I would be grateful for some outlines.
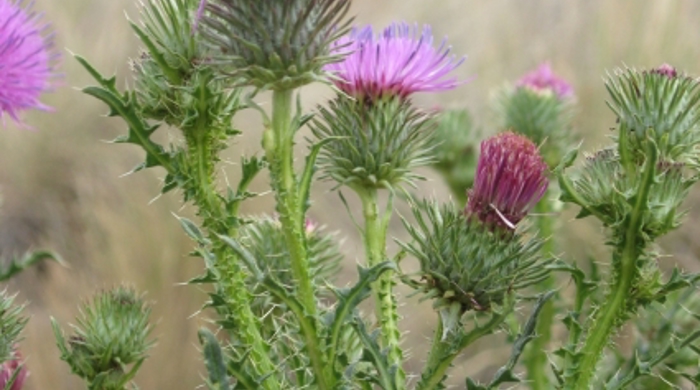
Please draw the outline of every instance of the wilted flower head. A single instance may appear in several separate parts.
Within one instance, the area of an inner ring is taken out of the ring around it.
[[[548,186],[548,180],[546,176],[547,165],[543,160],[535,144],[523,136],[509,132],[505,132],[492,137],[481,143],[481,152],[478,163],[474,186],[468,193],[468,202],[466,208],[466,214],[475,216],[488,226],[497,226],[514,229],[518,222],[524,218],[545,193]]]
[[[40,95],[51,87],[54,74],[54,62],[56,55],[52,50],[51,38],[46,33],[47,29],[46,25],[41,23],[38,15],[20,7],[21,1],[11,0],[0,0],[0,116],[8,115],[17,122],[21,122],[19,118],[20,112],[29,109],[47,110],[50,108],[39,101]]]
[[[525,75],[518,81],[517,86],[530,89],[536,92],[549,92],[554,94],[561,99],[567,98],[573,96],[573,89],[570,84],[553,73],[550,64],[547,62],[542,64],[535,70]]]
[[[17,374],[9,390],[21,390],[28,373],[25,367],[22,365],[21,356],[16,350],[12,359],[4,362],[0,367],[0,389],[6,389],[8,384],[17,370],[21,370]]]
[[[352,96],[372,99],[387,95],[405,97],[415,92],[448,90],[456,87],[459,83],[456,78],[449,76],[452,71],[463,62],[464,58],[458,59],[451,55],[445,39],[438,48],[433,46],[433,38],[430,27],[426,25],[421,31],[417,26],[404,23],[395,23],[384,29],[382,33],[375,35],[371,26],[355,28],[347,35],[337,40],[334,46],[336,53],[349,53],[343,61],[327,65],[324,69],[334,74],[339,79],[334,82],[340,89]]]

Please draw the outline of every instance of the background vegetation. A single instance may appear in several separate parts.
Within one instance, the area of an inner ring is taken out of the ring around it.
[[[179,284],[197,273],[201,263],[186,256],[191,246],[171,212],[188,215],[192,211],[180,208],[179,194],[157,197],[163,172],[151,171],[120,177],[141,159],[134,147],[104,143],[124,131],[121,121],[102,117],[106,107],[74,89],[92,82],[71,56],[71,52],[86,56],[101,72],[116,72],[122,85],[130,83],[128,59],[140,53],[124,15],[138,20],[137,0],[37,0],[35,6],[56,29],[56,47],[64,53],[62,86],[44,100],[56,109],[55,113],[32,113],[26,119],[36,130],[21,130],[9,123],[0,133],[0,189],[4,201],[0,213],[0,255],[7,257],[33,247],[52,248],[62,254],[69,267],[50,264],[30,270],[11,282],[8,290],[21,292],[20,300],[27,300],[31,319],[21,346],[31,371],[26,389],[77,389],[81,386],[61,360],[50,330],[49,315],[66,324],[75,316],[79,301],[100,289],[125,281],[133,284],[153,302],[158,343],[137,379],[142,389],[192,389],[200,384],[203,370],[197,349],[196,329],[206,323],[206,315],[196,315],[205,297],[199,290]],[[523,2],[496,0],[485,2],[458,0],[355,0],[356,22],[381,27],[396,19],[431,24],[437,38],[447,35],[456,55],[467,54],[469,58],[458,71],[461,78],[477,77],[471,82],[450,93],[417,97],[423,107],[467,107],[472,111],[479,126],[489,133],[497,130],[490,108],[494,89],[549,59],[554,69],[574,85],[578,99],[577,132],[584,140],[584,150],[603,143],[614,118],[604,105],[605,93],[601,79],[606,71],[624,65],[645,68],[668,62],[694,75],[700,75],[700,31],[697,27],[700,3],[660,0],[654,2],[589,0],[570,1],[542,0]],[[348,256],[339,283],[347,283],[355,277],[354,261],[362,255],[358,234],[328,184],[317,185],[311,215],[344,238],[343,249]],[[434,320],[428,303],[419,305],[402,289],[404,324],[414,370],[425,355]],[[695,238],[700,231],[693,223],[700,210],[698,193],[687,206],[692,209],[683,229],[665,241],[666,251],[676,256],[663,262],[679,261],[688,268],[696,268],[700,244]],[[598,226],[572,220],[570,211],[562,217],[569,258],[603,257]],[[240,153],[260,153],[260,127],[256,113],[246,111],[234,120],[246,134],[227,154],[233,162]],[[470,350],[460,363],[459,375],[486,373],[501,351],[483,343],[481,348]],[[447,189],[432,171],[425,172],[429,179],[419,189],[426,195],[448,199]],[[326,87],[310,87],[302,96],[309,109],[332,95]],[[247,213],[273,212],[270,195],[245,205]],[[405,235],[397,219],[392,234],[398,238]],[[220,168],[234,176],[238,171],[223,163]],[[175,133],[162,132],[161,136],[176,142]],[[400,205],[400,212],[406,216],[406,205]],[[256,188],[265,189],[264,180]]]

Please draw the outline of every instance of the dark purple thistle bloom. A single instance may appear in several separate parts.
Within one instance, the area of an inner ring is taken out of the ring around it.
[[[21,1],[7,0],[0,0],[0,116],[9,115],[15,122],[22,123],[18,116],[22,111],[30,109],[51,110],[39,101],[40,95],[52,87],[54,76],[54,66],[57,56],[52,50],[51,36],[47,34],[48,27],[40,21],[40,16],[20,7]]]
[[[535,70],[523,76],[517,83],[517,87],[527,88],[536,92],[554,93],[559,99],[564,99],[573,96],[573,89],[570,84],[553,73],[550,65],[548,62],[542,64]]]
[[[384,29],[382,33],[375,35],[371,26],[360,28],[353,28],[350,33],[335,42],[333,50],[336,54],[349,53],[342,61],[327,65],[324,69],[338,78],[334,81],[338,88],[353,97],[374,99],[384,96],[397,96],[404,98],[415,92],[450,90],[461,83],[454,77],[450,77],[450,73],[463,62],[464,58],[458,59],[450,53],[450,49],[444,40],[438,48],[433,47],[433,37],[429,26],[424,26],[421,33],[417,25],[402,23],[395,23]]]
[[[512,229],[518,224],[544,195],[547,189],[549,181],[546,176],[547,170],[547,165],[543,160],[536,145],[524,136],[506,131],[481,142],[481,153],[479,159],[473,188],[468,192],[468,201],[465,212],[476,217],[488,226],[496,226]]]
[[[22,370],[17,375],[12,385],[9,389],[12,390],[21,390],[28,373],[24,366],[20,367],[22,363],[19,352],[15,352],[12,360],[5,361],[0,367],[0,389],[5,389],[10,380],[17,369]]]

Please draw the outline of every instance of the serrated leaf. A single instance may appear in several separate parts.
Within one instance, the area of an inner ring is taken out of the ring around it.
[[[219,390],[229,390],[230,388],[226,365],[224,359],[224,355],[216,337],[206,328],[199,329],[198,335],[200,343],[203,347],[203,351],[205,366],[209,375],[209,383]],[[249,378],[243,377],[244,382]],[[237,377],[239,382],[242,380]],[[254,387],[247,387],[252,389]]]
[[[5,267],[0,267],[0,281],[6,281],[28,268],[44,260],[52,260],[62,265],[65,264],[59,255],[48,251],[37,251],[26,253],[20,260],[14,259]]]

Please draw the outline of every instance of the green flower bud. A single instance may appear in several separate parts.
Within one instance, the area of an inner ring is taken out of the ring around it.
[[[502,304],[507,298],[516,292],[546,279],[550,273],[547,267],[550,261],[541,259],[539,252],[543,240],[532,237],[525,237],[520,233],[504,234],[500,231],[494,231],[477,219],[466,215],[451,204],[446,205],[441,208],[435,203],[426,202],[414,208],[414,213],[417,223],[412,225],[404,220],[404,224],[413,239],[411,244],[400,243],[403,248],[418,259],[420,263],[420,279],[412,282],[413,286],[425,294],[426,298],[434,298],[434,307],[441,308],[458,304],[462,313],[472,310],[477,311],[491,311],[494,306]]]
[[[340,60],[339,55],[330,51],[331,44],[348,30],[349,21],[342,21],[349,9],[350,0],[202,0],[207,5],[200,22],[202,34],[221,55],[219,61],[232,76],[243,84],[260,88],[287,89],[295,88],[321,79],[324,65]]]
[[[10,295],[4,290],[0,292],[0,364],[14,359],[15,349],[15,345],[20,339],[20,334],[24,328],[28,320],[27,318],[20,315],[25,306],[18,306],[13,304],[16,295]]]
[[[62,354],[61,358],[69,364],[73,372],[87,381],[93,388],[116,389],[121,390],[145,359],[147,351],[154,342],[148,339],[152,328],[148,321],[150,310],[132,288],[119,287],[112,290],[99,293],[93,300],[82,305],[81,314],[73,328],[75,333],[68,338],[67,346],[59,327],[54,321],[54,329]],[[129,365],[133,365],[130,371]]]
[[[295,282],[291,269],[291,262],[285,241],[284,231],[279,220],[269,217],[254,218],[249,224],[244,225],[240,231],[240,239],[243,244],[258,261],[258,267],[265,273],[271,275],[283,285],[288,286],[293,286]],[[332,235],[326,234],[321,227],[317,227],[314,223],[307,221],[305,228],[310,275],[317,285],[321,285],[333,278],[339,268],[342,257],[337,244]]]
[[[661,160],[684,162],[696,166],[700,157],[696,148],[700,141],[700,91],[697,80],[684,75],[679,75],[669,64],[650,71],[638,71],[634,69],[617,70],[606,80],[606,87],[611,97],[608,105],[617,116],[620,124],[620,131],[627,132],[630,136],[629,148],[635,156],[640,156],[644,149],[643,144],[646,140],[646,129],[652,129],[653,138],[659,150]]]
[[[356,186],[362,188],[392,188],[406,183],[410,184],[421,177],[412,171],[416,168],[433,162],[433,145],[430,139],[433,121],[429,115],[414,108],[408,101],[398,98],[379,99],[371,104],[366,104],[345,95],[340,95],[329,103],[329,108],[319,107],[319,114],[313,121],[311,128],[316,138],[320,140],[338,137],[326,145],[319,156],[319,164],[326,177],[336,181],[341,185]]]

